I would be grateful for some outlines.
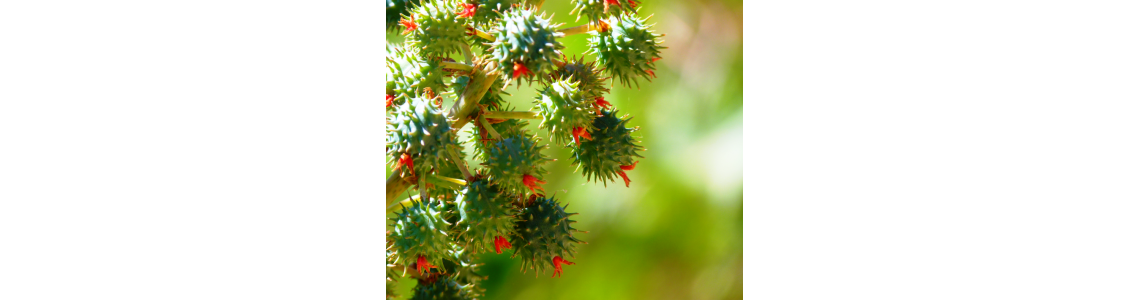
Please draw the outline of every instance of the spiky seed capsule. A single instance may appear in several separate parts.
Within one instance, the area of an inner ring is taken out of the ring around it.
[[[515,237],[512,241],[515,251],[514,256],[520,257],[522,261],[520,268],[524,271],[531,268],[537,275],[544,271],[553,269],[553,257],[573,258],[575,253],[575,245],[580,242],[572,233],[579,231],[570,226],[575,222],[568,218],[576,213],[566,213],[564,208],[552,198],[537,197],[520,210],[515,226]]]
[[[453,53],[462,53],[462,45],[466,44],[466,28],[469,23],[467,19],[458,17],[458,13],[463,9],[456,0],[435,0],[422,3],[411,11],[412,15],[417,27],[406,35],[406,43],[420,49],[420,54],[427,58],[438,57],[443,57]]]
[[[631,119],[621,119],[616,116],[618,110],[605,110],[594,120],[591,134],[592,140],[583,142],[579,147],[572,146],[573,165],[577,165],[586,179],[590,181],[594,178],[607,186],[607,181],[615,181],[615,177],[624,170],[621,166],[631,166],[635,164],[637,159],[643,157],[637,153],[643,149],[631,135],[637,128],[629,128],[624,125]]]
[[[578,142],[574,137],[574,130],[587,131],[591,129],[593,120],[595,116],[592,106],[592,99],[587,99],[575,80],[570,77],[552,82],[538,93],[536,106],[542,119],[539,128],[547,129],[550,133],[550,140],[560,145],[568,144],[569,141]]]
[[[405,99],[424,95],[425,89],[429,88],[436,92],[441,92],[446,90],[443,77],[444,73],[439,60],[422,58],[416,49],[411,47],[394,48],[390,45],[386,45],[387,60],[386,65],[389,72],[386,73],[386,95],[393,96],[392,105],[399,105],[404,103]]]
[[[585,63],[583,55],[579,60],[575,57],[572,59],[565,60],[564,64],[557,68],[552,77],[555,81],[570,78],[578,83],[578,87],[584,94],[586,99],[594,99],[602,96],[609,91],[605,86],[606,77],[600,74],[602,70],[598,70],[593,62]]]
[[[402,264],[406,267],[412,263],[417,263],[418,267],[426,271],[426,267],[420,266],[419,262],[425,262],[429,265],[435,266],[441,273],[445,271],[443,259],[454,260],[454,247],[448,232],[450,224],[444,220],[442,213],[443,209],[438,201],[427,203],[414,201],[412,205],[405,207],[398,213],[393,221],[393,228],[388,237],[391,242],[391,248],[396,254],[395,262]]]
[[[606,19],[612,16],[618,16],[629,13],[636,14],[635,6],[637,6],[639,1],[630,2],[625,0],[624,1],[612,0],[571,0],[575,7],[569,14],[577,13],[577,21],[583,16],[588,18],[590,24],[596,25],[598,20]]]
[[[517,5],[521,2],[518,0],[478,0],[476,4],[475,13],[473,17],[471,18],[472,24],[478,26],[487,25],[491,22],[498,20],[503,13],[514,8]],[[488,27],[480,27],[483,28],[490,28]]]
[[[589,39],[590,49],[589,53],[595,54],[597,61],[609,76],[627,86],[638,85],[638,77],[642,77],[649,81],[654,77],[655,61],[659,59],[660,49],[667,48],[660,45],[659,36],[655,34],[649,29],[652,25],[645,25],[644,21],[633,15],[624,15],[610,20],[610,30],[593,35]]]
[[[386,31],[398,33],[400,32],[399,26],[398,26],[403,16],[408,15],[410,10],[415,7],[420,3],[420,0],[386,0]]]
[[[489,252],[496,238],[510,236],[513,232],[515,210],[512,204],[514,197],[503,193],[498,187],[490,184],[485,180],[477,180],[468,184],[462,192],[456,198],[454,203],[460,217],[456,226],[461,232],[459,239],[463,241],[467,248],[474,252]]]
[[[408,99],[406,104],[398,106],[392,113],[386,126],[387,136],[386,145],[386,154],[389,158],[388,165],[405,178],[431,171],[448,162],[453,151],[457,153],[463,150],[456,137],[456,132],[449,125],[448,121],[435,106],[429,100],[421,96]],[[406,154],[409,159],[410,168],[401,162]]]
[[[548,147],[538,144],[538,139],[524,134],[518,134],[498,141],[494,145],[491,150],[483,165],[489,169],[488,174],[491,183],[499,186],[502,191],[518,195],[526,194],[526,190],[533,190],[528,185],[527,175],[538,179],[543,178],[546,173],[544,165],[550,160],[541,152]]]
[[[471,289],[469,285],[460,285],[452,276],[437,275],[423,280],[414,288],[414,294],[411,300],[467,300],[474,298],[470,295]]]
[[[553,62],[561,57],[559,51],[565,47],[556,40],[563,34],[556,32],[558,26],[550,23],[543,15],[537,15],[535,9],[525,8],[507,10],[502,15],[501,20],[492,27],[489,32],[496,40],[490,44],[491,59],[498,62],[504,78],[511,80],[517,79],[519,84],[524,80],[540,79],[548,72],[553,69]]]

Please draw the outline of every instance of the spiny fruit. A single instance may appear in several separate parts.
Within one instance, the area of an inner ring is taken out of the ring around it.
[[[550,133],[550,140],[562,145],[572,141],[576,144],[581,142],[581,136],[588,137],[588,133],[591,129],[595,115],[592,104],[595,99],[587,99],[585,93],[578,87],[578,83],[572,77],[556,80],[538,93],[536,105],[542,120],[538,128],[546,128]]]
[[[413,177],[430,171],[448,161],[452,155],[457,155],[462,149],[456,138],[455,130],[451,128],[447,120],[428,98],[421,96],[408,99],[408,103],[397,107],[390,117],[387,126],[386,156],[388,155],[388,165],[405,177]]]
[[[417,271],[419,274],[429,273],[432,268],[437,268],[442,274],[445,270],[442,259],[455,260],[455,249],[449,236],[449,225],[442,216],[443,209],[438,202],[429,202],[413,201],[412,205],[404,207],[393,221],[393,228],[388,238],[395,251],[394,263],[401,263],[406,267],[415,262]]]
[[[581,90],[587,99],[594,99],[602,96],[609,91],[605,86],[605,81],[608,79],[600,74],[603,70],[596,69],[594,62],[584,63],[584,57],[578,60],[575,56],[574,58],[565,60],[563,64],[559,66],[553,74],[552,78],[555,80],[561,80],[570,78],[578,83],[577,88]]]
[[[645,25],[646,19],[640,19],[633,15],[623,15],[610,20],[610,30],[601,32],[591,36],[589,40],[590,48],[589,53],[595,54],[597,60],[609,76],[630,87],[634,84],[638,86],[638,77],[642,77],[649,81],[654,76],[655,61],[660,59],[659,51],[667,47],[659,46],[661,35],[657,35],[649,29],[653,25]]]
[[[499,140],[490,150],[490,153],[483,164],[488,170],[489,180],[506,192],[520,195],[525,193],[526,188],[532,194],[543,189],[538,185],[545,183],[542,179],[546,173],[544,166],[550,160],[541,152],[547,147],[543,145],[538,145],[538,138],[520,134]]]
[[[424,57],[440,57],[455,53],[461,53],[466,42],[466,28],[469,22],[464,18],[459,18],[457,14],[462,10],[462,6],[457,4],[456,0],[435,0],[424,2],[411,10],[410,25],[405,25],[407,44],[418,48]]]
[[[424,95],[425,89],[430,89],[437,93],[445,90],[446,86],[444,82],[444,72],[440,66],[440,61],[436,59],[428,59],[420,56],[417,50],[411,47],[394,48],[390,45],[386,45],[387,61],[386,66],[388,70],[387,75],[391,78],[386,78],[386,97],[391,97],[391,101],[386,104],[386,108],[393,108],[388,105],[399,105],[404,103],[405,99]]]
[[[555,61],[561,57],[559,50],[565,47],[556,40],[564,35],[556,31],[558,26],[550,23],[543,15],[537,15],[535,9],[525,8],[507,10],[502,16],[501,20],[494,25],[489,32],[495,39],[489,50],[492,60],[497,61],[503,73],[503,77],[509,80],[517,80],[520,85],[523,79],[539,79],[552,69]]]
[[[455,205],[460,217],[456,227],[461,231],[460,237],[472,252],[490,252],[492,247],[495,252],[499,253],[510,244],[504,239],[513,233],[515,210],[512,203],[515,196],[508,195],[484,179],[480,179],[468,183],[466,187],[455,199]]]
[[[450,276],[438,275],[433,275],[433,277],[422,279],[420,283],[414,288],[414,294],[411,300],[468,300],[473,298],[470,294],[470,289],[469,285],[461,285]]]
[[[521,270],[533,270],[536,275],[551,267],[555,269],[555,275],[560,272],[562,263],[573,264],[563,258],[567,257],[572,258],[575,254],[575,245],[582,242],[572,234],[579,231],[570,225],[576,222],[568,218],[577,213],[569,213],[551,197],[534,197],[520,212],[517,218],[513,243],[515,250],[515,255],[522,259]]]
[[[498,20],[503,12],[505,12],[513,8],[522,2],[518,0],[471,0],[463,6],[469,5],[473,8],[463,10],[466,12],[470,9],[471,15],[471,20],[472,24],[477,26],[488,25],[492,22]]]
[[[597,24],[598,21],[613,16],[619,16],[628,13],[636,14],[635,7],[638,6],[638,0],[570,0],[576,6],[569,14],[577,13],[577,21],[583,16],[586,16],[591,24]]]
[[[631,135],[638,128],[629,128],[624,125],[631,119],[621,119],[616,116],[617,110],[603,110],[600,116],[594,120],[591,135],[592,139],[571,147],[573,154],[573,164],[578,166],[588,181],[594,178],[607,186],[607,181],[613,181],[616,175],[622,176],[627,186],[631,182],[624,171],[633,169],[638,159],[643,157],[637,153],[643,149]]]

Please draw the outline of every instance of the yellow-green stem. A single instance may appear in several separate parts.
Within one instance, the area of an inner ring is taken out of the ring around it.
[[[484,117],[488,118],[499,119],[541,119],[537,112],[529,111],[492,111],[488,112],[483,112]]]
[[[558,32],[562,33],[566,36],[568,36],[588,32],[594,30],[588,23],[583,25],[572,27],[558,30]]]

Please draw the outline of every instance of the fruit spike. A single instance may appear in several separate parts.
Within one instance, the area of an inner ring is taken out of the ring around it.
[[[563,259],[559,256],[555,256],[552,261],[554,266],[555,271],[551,277],[551,278],[556,276],[559,277],[563,274],[562,263],[569,265],[574,265],[575,263]]]

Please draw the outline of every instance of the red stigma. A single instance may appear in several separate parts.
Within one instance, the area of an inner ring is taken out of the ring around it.
[[[505,238],[501,236],[497,236],[494,241],[494,245],[497,254],[501,254],[503,249],[508,249],[512,248],[512,246]]]
[[[632,0],[628,0],[630,6],[634,8],[635,6],[636,8],[638,4],[637,2]]]
[[[398,162],[397,169],[400,169],[400,167],[407,165],[411,172],[413,176],[416,176],[414,172],[414,168],[413,161],[410,156],[406,153],[403,153]]]
[[[660,57],[656,57],[652,59],[651,62],[653,63],[661,59]]]
[[[609,109],[610,109],[612,105],[602,97],[596,97],[594,102],[593,105],[598,115],[599,115],[601,111],[600,108]]]
[[[592,140],[592,138],[588,131],[585,128],[581,127],[574,127],[572,131],[572,134],[574,138],[575,143],[579,146],[580,142],[580,137],[584,137],[588,140]]]
[[[462,11],[458,13],[458,16],[465,18],[470,18],[476,13],[477,5],[465,3],[460,5],[464,8],[463,9]]]
[[[393,105],[395,97],[391,95],[386,95],[386,108],[390,107]]]
[[[511,77],[518,78],[522,76],[531,74],[533,73],[529,71],[524,64],[520,63],[515,63],[514,66],[513,72],[513,76]]]
[[[532,193],[536,193],[535,189],[536,190],[540,190],[544,191],[544,189],[537,184],[545,184],[546,182],[536,178],[530,175],[523,175],[523,184],[530,189]]]
[[[624,165],[620,166],[621,170],[617,173],[624,179],[626,187],[630,187],[630,183],[631,181],[624,171],[634,170],[635,167],[638,162],[638,160],[631,165]]]
[[[552,261],[554,266],[555,271],[551,277],[560,276],[563,274],[562,265],[562,263],[569,265],[574,265],[575,263],[563,259],[559,256],[555,256]]]
[[[649,74],[654,78],[658,78],[657,77],[653,71],[651,70],[646,70],[645,72]]]
[[[605,2],[609,5],[619,5],[621,4],[617,1],[619,0],[606,0]]]
[[[417,265],[418,273],[423,274],[424,274],[430,270],[431,268],[435,268],[437,266],[429,264],[425,257],[423,255],[419,255],[417,261]]]
[[[407,20],[403,19],[399,21],[399,24],[405,27],[405,31],[401,35],[406,35],[411,32],[417,29],[418,27],[414,20],[414,16],[410,16],[410,20]]]

